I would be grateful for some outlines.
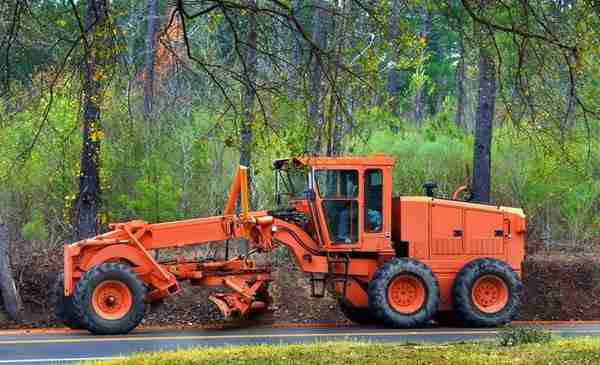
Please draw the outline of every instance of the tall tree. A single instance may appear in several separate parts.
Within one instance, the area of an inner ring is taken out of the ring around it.
[[[327,121],[327,156],[335,156],[343,153],[343,138],[350,130],[352,121],[351,120],[353,104],[352,86],[344,76],[341,71],[341,65],[344,64],[344,53],[349,48],[356,49],[356,38],[352,36],[352,27],[360,27],[362,22],[359,15],[353,18],[352,4],[351,0],[338,1],[338,7],[337,11],[344,15],[339,17],[332,24],[331,29],[332,56],[331,88],[329,104],[329,109]]]
[[[256,7],[256,0],[247,0],[248,12],[245,45],[245,51],[243,55],[242,63],[244,79],[242,102],[243,114],[240,129],[240,165],[250,167],[252,159],[252,155],[253,133],[252,129],[255,121],[255,113],[254,111],[257,94],[257,65],[258,61],[257,54],[257,20],[255,11]],[[249,201],[252,202],[257,197],[253,188],[252,173],[248,173],[249,195]],[[247,253],[249,250],[249,242],[244,240],[243,245],[243,251]],[[241,205],[238,204],[238,210]]]
[[[243,115],[240,130],[240,164],[249,167],[251,163],[252,149],[252,128],[255,118],[254,108],[257,95],[256,89],[257,71],[257,22],[256,15],[253,9],[256,7],[256,0],[246,0],[249,6],[247,20],[247,38],[245,41],[245,50],[244,59],[242,60],[245,80],[243,90]]]
[[[147,120],[151,119],[152,114],[154,95],[155,64],[156,54],[156,37],[158,25],[157,10],[157,0],[147,0],[147,27],[145,51],[144,76],[143,88],[144,90],[144,115]]]
[[[387,90],[391,97],[390,104],[391,111],[396,117],[400,116],[399,104],[402,87],[402,74],[398,67],[398,60],[400,53],[400,48],[398,45],[401,34],[400,23],[400,8],[399,0],[395,0],[390,2],[391,9],[389,17],[391,42],[393,48],[392,51],[392,65],[389,70],[387,82]]]
[[[8,228],[1,220],[0,223],[0,296],[4,309],[11,319],[16,320],[20,320],[22,308],[22,303],[13,278],[12,274],[9,254],[10,250]]]
[[[86,5],[85,24],[80,23],[80,29],[82,36],[84,57],[83,72],[83,114],[82,118],[83,142],[80,164],[79,190],[76,202],[76,239],[84,239],[96,235],[98,231],[98,213],[101,202],[100,167],[100,145],[103,134],[101,124],[101,112],[105,83],[110,71],[110,65],[113,60],[111,36],[113,32],[109,17],[107,0],[89,0]],[[77,8],[73,4],[73,10],[79,20]]]
[[[312,124],[310,130],[314,131],[314,135],[316,135],[316,139],[315,143],[306,144],[307,147],[312,144],[311,152],[314,154],[321,154],[323,145],[323,133],[324,120],[321,106],[322,102],[322,96],[321,89],[322,87],[324,51],[327,46],[327,28],[325,23],[327,14],[326,13],[325,4],[319,0],[313,0],[314,7],[312,27],[312,42],[310,62],[309,89],[308,122]],[[309,141],[311,133],[307,133],[307,143]]]
[[[490,28],[483,26],[476,26],[479,45],[479,92],[476,113],[475,139],[474,146],[472,191],[472,197],[475,201],[490,202],[491,180],[491,150],[493,126],[493,122],[495,110],[496,86],[496,67],[494,55],[491,50],[491,46],[493,41],[493,32]],[[483,7],[486,0],[481,0],[481,6]]]
[[[464,37],[462,24],[459,24],[458,39],[458,44],[459,58],[456,70],[456,107],[455,122],[456,126],[463,128],[465,124],[466,90],[465,92],[466,71],[465,54]]]
[[[292,100],[296,100],[298,96],[300,70],[302,58],[302,46],[301,37],[293,21],[291,19],[289,22],[291,34],[292,48],[291,60],[289,70],[289,98]],[[303,0],[293,0],[292,5],[292,16],[295,21],[301,24],[303,18],[301,13],[302,9]]]
[[[415,95],[414,108],[414,118],[417,123],[420,123],[424,118],[426,113],[427,97],[427,91],[425,85],[421,85],[421,86],[417,88]],[[423,6],[420,13],[421,23],[420,37],[424,40],[428,46],[431,31],[432,23],[432,15],[431,10],[424,6]]]

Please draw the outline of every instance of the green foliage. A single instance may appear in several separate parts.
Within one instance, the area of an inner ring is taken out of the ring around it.
[[[31,104],[22,112],[12,115],[10,126],[0,129],[0,195],[3,199],[0,212],[8,217],[22,235],[28,239],[36,241],[44,241],[50,238],[51,226],[58,223],[67,228],[71,216],[63,209],[73,194],[81,145],[76,122],[77,103],[69,96],[69,85],[65,84],[61,92],[54,95],[53,106],[46,119],[43,115],[48,99],[43,99]]]
[[[289,20],[275,16],[280,10],[258,14],[258,48],[257,97],[254,110],[243,110],[244,72],[240,58],[245,52],[246,9],[229,9],[232,21],[218,10],[187,20],[189,51],[201,64],[186,57],[180,41],[168,52],[160,42],[155,89],[155,117],[146,121],[142,116],[141,67],[144,61],[147,23],[144,1],[110,2],[110,26],[116,54],[100,52],[101,58],[116,56],[114,65],[96,75],[107,81],[96,139],[101,142],[101,223],[137,218],[156,221],[220,214],[239,156],[239,125],[246,112],[254,115],[252,153],[253,208],[259,209],[273,206],[272,159],[311,153],[319,139],[323,153],[337,130],[343,137],[336,150],[345,154],[385,153],[395,157],[394,189],[397,194],[422,194],[422,183],[435,180],[439,185],[438,195],[449,197],[458,186],[470,183],[473,157],[473,130],[478,84],[478,45],[471,36],[476,29],[462,2],[409,1],[401,6],[388,0],[370,3],[370,15],[361,7],[351,6],[320,20],[309,4],[293,11],[304,28],[297,51]],[[600,66],[599,22],[594,8],[585,2],[557,9],[557,2],[526,2],[524,6],[492,6],[481,9],[481,16],[509,28],[516,24],[524,31],[547,36],[555,42],[578,47],[572,66],[575,70],[577,103],[571,127],[564,128],[566,98],[569,94],[569,68],[564,62],[567,50],[532,37],[525,42],[519,34],[495,31],[498,87],[492,159],[494,203],[524,207],[530,223],[530,236],[587,243],[600,235],[600,176],[596,161],[600,160],[598,101]],[[7,56],[0,64],[0,72],[11,88],[0,102],[0,212],[26,240],[60,240],[69,237],[79,183],[79,161],[81,157],[81,83],[74,60],[81,59],[83,48],[77,46],[66,56],[80,28],[69,3],[41,1],[31,5],[19,28],[19,40],[1,45]],[[304,36],[310,39],[319,20],[327,29],[319,83],[319,121],[307,120],[307,109],[311,101],[312,51]],[[466,70],[465,130],[455,126],[460,45],[464,45]],[[417,124],[412,120],[416,90],[424,90],[425,120]],[[530,21],[528,6],[544,17],[549,27]],[[0,13],[10,20],[14,10],[9,3],[0,6]],[[160,19],[167,19],[169,4],[159,0]],[[9,33],[11,22],[0,23],[0,34]],[[80,15],[85,13],[85,3],[75,4]],[[169,60],[171,50],[178,56]]]
[[[412,194],[422,194],[422,184],[428,181],[436,181],[439,186],[438,195],[449,196],[457,186],[464,184],[467,178],[467,164],[471,157],[471,142],[469,137],[463,136],[454,136],[439,132],[434,126],[428,126],[422,131],[410,129],[397,134],[392,131],[381,131],[374,133],[366,145],[357,151],[358,154],[385,153],[396,158],[396,163],[393,174],[394,190],[397,194],[407,195]]]
[[[172,177],[164,174],[155,181],[142,177],[135,182],[134,187],[136,192],[134,196],[127,194],[121,194],[117,199],[117,203],[128,212],[130,216],[143,218],[155,222],[159,222],[165,220],[175,220],[182,217],[182,213],[178,208],[178,203],[181,198],[181,188],[175,188]]]
[[[34,211],[31,220],[24,225],[21,230],[21,234],[25,240],[43,242],[48,240],[49,235],[44,218],[43,214],[39,211]]]
[[[170,128],[143,129],[145,122],[137,120],[131,121],[131,128],[119,122],[123,116],[116,108],[111,115],[105,117],[106,129],[111,131],[104,144],[103,167],[105,174],[102,188],[106,197],[104,207],[108,220],[120,221],[136,218],[154,222],[187,218],[206,214],[211,212],[214,196],[214,186],[218,186],[219,196],[226,194],[220,190],[227,189],[217,182],[219,178],[227,179],[220,175],[211,175],[210,165],[219,158],[217,145],[222,145],[225,132],[213,127],[214,116],[201,110],[192,112],[189,118],[181,118],[175,115],[166,116],[154,122],[158,125],[170,126]],[[226,170],[223,174],[234,169],[235,163],[227,161]],[[140,135],[137,130],[144,130]]]
[[[168,114],[153,123],[159,127],[149,128],[144,120],[130,118],[116,91],[112,91],[107,102],[110,107],[103,116],[102,162],[101,178],[103,194],[101,222],[141,219],[153,222],[218,214],[224,205],[231,179],[238,162],[237,119],[221,118],[202,107],[194,108],[188,115]],[[551,139],[542,140],[539,145],[532,145],[527,135],[518,128],[506,125],[495,129],[493,148],[493,198],[498,204],[523,207],[530,223],[530,237],[541,237],[549,225],[549,238],[574,242],[587,242],[600,234],[600,219],[597,214],[600,197],[600,181],[593,161],[600,156],[595,145],[589,151],[586,139],[573,140],[568,146],[568,161],[560,150],[553,148]],[[3,215],[12,217],[24,239],[38,241],[49,239],[59,222],[65,231],[56,238],[67,237],[78,185],[78,166],[80,146],[75,104],[69,94],[57,94],[50,114],[35,146],[26,158],[18,158],[32,143],[31,131],[40,126],[39,114],[45,104],[32,104],[27,110],[15,115],[14,124],[0,132],[0,177],[3,183],[0,195],[5,203]],[[471,134],[454,126],[452,99],[446,98],[440,111],[418,127],[380,107],[359,108],[356,113],[355,134],[346,138],[345,143],[352,154],[384,153],[397,158],[393,174],[395,194],[421,195],[423,182],[434,181],[439,184],[438,195],[449,197],[458,186],[470,183],[473,138]],[[306,144],[312,142],[307,133],[301,104],[281,98],[274,101],[272,115],[278,124],[276,128],[258,115],[252,129],[255,136],[252,167],[253,179],[253,205],[257,210],[273,206],[273,174],[271,162],[277,158],[304,154]]]
[[[356,123],[355,127],[358,134],[363,134],[365,138],[369,138],[371,133],[380,129],[388,129],[392,131],[401,131],[407,123],[395,115],[388,109],[377,106],[372,106],[374,107],[362,108],[356,113]],[[377,126],[377,129],[372,127]]]
[[[520,327],[514,326],[506,326],[500,330],[497,336],[500,346],[508,347],[509,346],[517,346],[527,344],[548,344],[552,339],[552,334],[549,330],[539,327],[524,326]]]

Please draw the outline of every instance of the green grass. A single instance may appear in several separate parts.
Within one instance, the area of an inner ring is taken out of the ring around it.
[[[566,340],[556,340],[543,344],[532,344],[509,347],[503,347],[493,343],[470,343],[445,345],[353,342],[332,342],[292,345],[262,345],[216,348],[207,348],[199,347],[194,349],[134,355],[128,358],[94,363],[103,365],[116,364],[128,364],[135,365],[142,364],[165,365],[169,364],[236,365],[260,365],[289,364],[308,365],[315,364],[338,365],[372,365],[376,364],[423,365],[427,364],[438,365],[446,364],[467,365],[475,364],[488,365],[513,364],[578,364],[600,364],[600,339],[581,338]]]

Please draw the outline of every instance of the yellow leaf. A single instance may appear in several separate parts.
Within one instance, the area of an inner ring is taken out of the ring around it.
[[[96,81],[100,81],[104,79],[105,77],[105,76],[101,71],[97,71],[94,76],[93,79]]]

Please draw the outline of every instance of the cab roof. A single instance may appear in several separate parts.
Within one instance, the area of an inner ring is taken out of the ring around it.
[[[301,166],[312,166],[316,167],[323,166],[338,166],[342,167],[361,166],[393,166],[395,161],[393,158],[382,154],[374,154],[376,155],[364,156],[347,156],[335,157],[313,156],[306,156],[275,160],[273,164],[274,168],[281,168],[290,163],[291,161],[294,165]]]

